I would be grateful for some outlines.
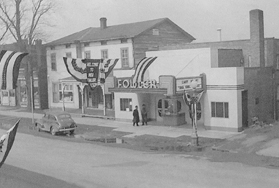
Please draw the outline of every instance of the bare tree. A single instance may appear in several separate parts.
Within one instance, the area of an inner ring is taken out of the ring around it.
[[[34,42],[37,38],[39,36],[43,34],[40,29],[41,24],[43,23],[43,19],[53,10],[54,6],[54,2],[51,0],[0,0],[0,19],[4,24],[11,35],[17,43],[20,51],[26,52],[30,52],[30,47]],[[33,75],[32,64],[28,65],[32,60],[30,55],[25,64],[25,77],[28,96],[27,94],[28,105],[28,109],[31,110],[31,93],[30,86],[32,81],[29,77]]]

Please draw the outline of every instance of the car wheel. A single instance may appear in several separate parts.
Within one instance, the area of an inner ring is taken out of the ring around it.
[[[51,127],[50,132],[52,135],[56,135],[56,134],[55,130]]]
[[[70,135],[73,135],[74,134],[74,130],[71,130],[70,133]]]
[[[36,127],[38,132],[40,132],[41,131],[40,126],[42,126],[38,123],[36,123],[35,126]]]

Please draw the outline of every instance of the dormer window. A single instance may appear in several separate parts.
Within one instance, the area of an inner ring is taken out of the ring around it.
[[[107,41],[101,41],[101,45],[107,45]]]
[[[153,29],[152,32],[153,30],[153,35],[159,35],[159,29]]]
[[[71,44],[66,44],[66,46],[65,44],[66,48],[71,48]]]
[[[121,43],[127,43],[127,39],[121,39]]]

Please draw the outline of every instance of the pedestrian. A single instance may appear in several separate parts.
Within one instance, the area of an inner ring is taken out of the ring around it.
[[[141,111],[142,119],[142,125],[146,124],[147,126],[147,112],[145,104],[143,104],[142,107]]]
[[[139,117],[138,106],[135,106],[135,108],[133,112],[133,126],[136,126],[134,125],[139,126],[138,124],[139,122]]]

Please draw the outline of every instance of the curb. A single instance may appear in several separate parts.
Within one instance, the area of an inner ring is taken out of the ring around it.
[[[86,117],[97,118],[111,120],[115,120],[115,118],[113,117],[106,116],[94,115],[90,115],[84,114],[80,116],[82,117]]]
[[[222,149],[214,146],[210,148],[213,149],[211,150],[223,152],[234,153],[239,153],[236,151],[226,149]]]

